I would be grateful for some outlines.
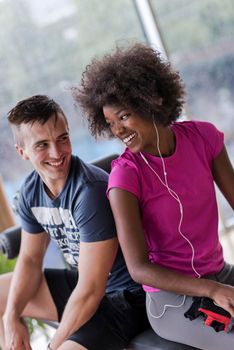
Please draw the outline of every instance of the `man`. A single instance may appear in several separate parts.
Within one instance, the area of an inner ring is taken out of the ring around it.
[[[36,95],[19,102],[7,115],[15,140],[17,153],[25,160],[29,160],[35,169],[26,179],[22,187],[19,202],[19,212],[22,223],[22,239],[21,248],[14,273],[0,276],[0,314],[2,318],[0,325],[0,343],[3,350],[12,349],[31,350],[27,329],[23,320],[23,316],[59,321],[60,324],[47,349],[69,350],[74,349],[114,350],[124,348],[131,338],[147,327],[143,292],[140,286],[133,282],[128,274],[122,254],[119,248],[112,216],[105,193],[107,184],[107,174],[100,169],[85,163],[72,154],[67,120],[61,108],[56,102],[44,95]],[[43,258],[50,239],[56,241],[72,270],[42,270]]]

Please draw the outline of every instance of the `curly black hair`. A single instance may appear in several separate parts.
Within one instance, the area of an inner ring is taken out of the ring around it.
[[[130,109],[144,119],[153,120],[165,126],[169,125],[179,117],[183,108],[184,98],[184,85],[178,73],[172,69],[171,64],[167,61],[162,59],[160,53],[146,45],[138,43],[128,48],[117,48],[113,54],[107,54],[101,59],[94,58],[86,68],[82,76],[81,85],[73,88],[73,96],[75,100],[80,106],[88,120],[90,132],[96,137],[106,132],[111,137],[112,135],[108,125],[105,121],[103,113],[103,106],[108,105],[120,105]]]

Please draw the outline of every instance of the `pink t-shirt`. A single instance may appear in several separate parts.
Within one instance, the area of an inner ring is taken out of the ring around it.
[[[181,227],[181,231],[192,243],[195,253],[193,262],[196,270],[201,276],[218,272],[222,269],[224,262],[222,248],[218,238],[218,213],[212,171],[212,162],[223,149],[223,134],[211,124],[207,122],[186,121],[173,123],[172,127],[176,141],[176,148],[174,154],[164,159],[169,187],[178,194],[183,207],[183,219]],[[127,149],[120,157],[112,162],[112,169],[109,179],[108,191],[114,187],[120,188],[132,193],[138,198],[145,238],[147,243],[149,261],[190,276],[197,277],[191,265],[192,250],[189,244],[180,234],[178,228],[180,217],[180,210],[178,202],[171,196],[166,188],[143,160],[139,153],[134,154]],[[143,154],[151,166],[164,182],[162,159],[143,152]],[[157,289],[148,286],[144,286],[145,291],[156,291]]]

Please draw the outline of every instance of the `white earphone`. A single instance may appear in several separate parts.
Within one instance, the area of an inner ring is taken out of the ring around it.
[[[157,150],[161,160],[163,169],[164,181],[152,167],[147,160],[144,155],[140,152],[140,155],[143,160],[150,169],[157,177],[160,182],[168,191],[171,196],[178,202],[180,211],[180,218],[178,226],[178,231],[181,236],[185,239],[191,248],[192,252],[191,261],[191,267],[199,279],[201,276],[194,266],[194,262],[195,252],[193,245],[189,239],[182,233],[181,228],[182,223],[183,219],[183,206],[177,193],[169,187],[167,179],[167,174],[164,160],[161,153],[159,145],[159,135],[157,127],[154,121],[153,120],[153,124],[156,132],[157,138]],[[150,310],[151,298],[149,294],[147,292],[147,294],[149,298],[149,312],[152,318],[159,318],[163,316],[165,312],[167,307],[172,307],[177,308],[182,307],[184,303],[186,298],[185,294],[183,297],[182,303],[178,305],[173,305],[165,304],[163,310],[161,314],[157,316],[153,315]]]

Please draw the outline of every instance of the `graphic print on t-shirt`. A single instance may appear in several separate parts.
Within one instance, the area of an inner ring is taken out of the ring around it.
[[[60,208],[40,207],[32,207],[31,209],[36,219],[50,236],[57,244],[60,248],[67,262],[74,267],[78,267],[78,262],[80,243],[80,237],[79,230],[77,226],[70,210],[59,207]]]

